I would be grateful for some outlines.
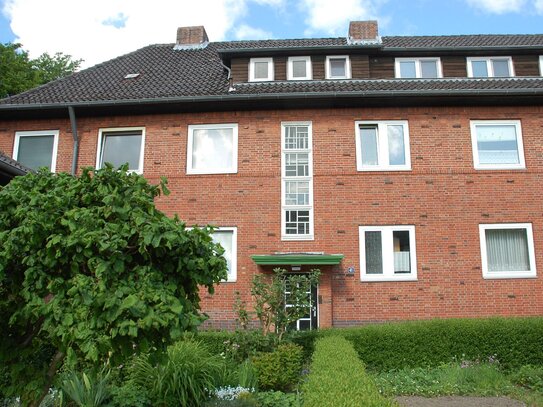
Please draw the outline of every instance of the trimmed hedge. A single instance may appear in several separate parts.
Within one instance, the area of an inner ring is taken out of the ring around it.
[[[381,324],[342,330],[341,334],[352,343],[361,358],[371,370],[386,371],[408,367],[419,367],[436,366],[454,361],[471,360],[487,361],[489,357],[497,358],[501,366],[506,369],[514,369],[528,364],[543,365],[543,318],[532,318],[453,319]]]
[[[375,384],[365,371],[363,363],[359,359],[357,354],[350,343],[344,338],[340,336],[328,336],[317,340],[308,378],[302,387],[304,407],[364,406],[369,407],[393,406],[395,404],[381,396]]]

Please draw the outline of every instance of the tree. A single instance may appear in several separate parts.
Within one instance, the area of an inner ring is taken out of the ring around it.
[[[52,56],[47,53],[43,54],[35,60],[30,59],[28,53],[22,49],[22,45],[17,43],[9,43],[0,45],[0,89],[0,98],[19,93],[35,87],[66,76],[73,73],[80,67],[82,60],[73,60],[71,56],[58,52]]]
[[[0,341],[0,365],[6,368],[7,382],[0,389],[7,396],[20,395],[25,404],[36,405],[48,390],[59,366],[75,367],[77,363],[122,363],[126,357],[153,348],[163,348],[181,336],[182,332],[193,329],[204,319],[199,312],[199,287],[204,286],[212,294],[215,284],[226,278],[226,263],[222,255],[223,249],[212,241],[210,227],[189,229],[176,217],[172,219],[156,209],[154,199],[161,194],[168,194],[165,178],[158,186],[151,186],[142,176],[127,173],[126,165],[118,171],[109,166],[101,170],[84,169],[80,177],[43,171],[16,178],[0,190]]]

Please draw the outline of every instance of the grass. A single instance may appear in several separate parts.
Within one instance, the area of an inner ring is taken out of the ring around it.
[[[374,378],[377,386],[385,396],[407,396],[411,395],[428,397],[449,396],[453,395],[486,397],[495,396],[506,396],[521,400],[529,406],[543,407],[543,367],[526,367],[507,373],[503,372],[498,365],[486,363],[482,364],[476,363],[471,364],[463,362],[462,364],[454,363],[442,365],[438,367],[418,368],[407,368],[386,372],[374,373]]]

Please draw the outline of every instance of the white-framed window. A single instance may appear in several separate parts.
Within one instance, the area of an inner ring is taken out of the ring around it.
[[[540,71],[540,75],[543,76],[543,55],[539,57],[539,63]]]
[[[417,271],[415,237],[415,227],[411,225],[404,226],[359,226],[359,232],[361,281],[410,281],[417,280]]]
[[[238,145],[238,125],[234,123],[229,124],[220,124],[188,125],[188,132],[187,155],[187,174],[204,174],[233,173],[237,173]]]
[[[312,71],[311,56],[299,56],[297,57],[289,57],[287,63],[287,80],[312,80]]]
[[[312,163],[312,122],[283,122],[281,138],[282,148],[282,167],[281,220],[282,240],[312,240],[314,235],[313,228],[313,186]]]
[[[325,73],[326,79],[351,79],[351,69],[350,60],[349,56],[345,55],[340,55],[336,56],[326,56]]]
[[[532,223],[520,223],[516,224],[479,224],[481,252],[483,278],[487,279],[506,278],[529,278],[536,277],[536,270],[534,249],[532,227]]]
[[[395,58],[395,78],[440,78],[443,76],[440,58],[428,57],[423,58]]]
[[[48,130],[46,131],[19,131],[15,133],[15,137],[13,153],[13,158],[29,168],[36,170],[42,167],[46,167],[52,172],[56,172],[56,164],[59,134],[59,130]]]
[[[521,124],[519,120],[473,120],[470,122],[474,165],[474,169],[525,169],[524,153],[522,137]]]
[[[104,163],[110,163],[116,168],[124,164],[128,163],[128,170],[139,174],[143,174],[145,135],[145,127],[126,127],[124,128],[107,128],[99,129],[96,168],[98,169],[102,168]]]
[[[212,239],[215,243],[219,243],[224,249],[224,257],[227,262],[228,272],[227,270],[228,276],[226,282],[237,282],[237,227],[220,227],[215,229],[212,235]]]
[[[511,77],[515,76],[514,73],[512,58],[510,57],[467,57],[467,67],[468,77],[480,78],[491,77]]]
[[[249,82],[264,81],[274,81],[274,69],[273,58],[251,58],[249,64]]]
[[[411,168],[408,125],[407,121],[355,121],[356,146],[357,166],[357,171],[389,171],[410,170]]]

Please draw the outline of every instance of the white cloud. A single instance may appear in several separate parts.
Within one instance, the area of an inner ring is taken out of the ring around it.
[[[472,7],[480,10],[486,12],[497,14],[502,14],[512,12],[520,12],[524,8],[526,4],[526,0],[467,0],[467,3]]]
[[[542,14],[543,16],[543,0],[535,0],[534,7],[535,5],[535,9],[538,14]]]
[[[95,0],[91,1],[71,0],[7,0],[3,11],[11,22],[11,28],[16,37],[16,41],[22,43],[24,48],[29,51],[31,57],[36,57],[45,52],[53,53],[59,51],[77,58],[85,58],[85,67],[115,57],[153,43],[171,43],[175,41],[177,27],[181,26],[204,25],[211,41],[223,40],[227,32],[234,27],[247,11],[247,2],[252,0],[201,0],[197,2],[162,0],[154,0],[150,3],[145,0]],[[253,0],[256,1],[279,4],[283,0]]]
[[[327,35],[336,36],[346,36],[349,21],[376,19],[376,9],[377,5],[381,1],[371,0],[337,0],[333,1],[327,0],[301,0],[301,6],[307,16],[306,22],[307,26],[305,33],[307,35],[311,35],[316,32],[322,32]]]
[[[239,40],[243,40],[247,39],[249,40],[268,39],[273,38],[273,34],[271,32],[256,28],[250,26],[245,24],[241,24],[237,29],[236,27],[234,34],[235,38]]]

